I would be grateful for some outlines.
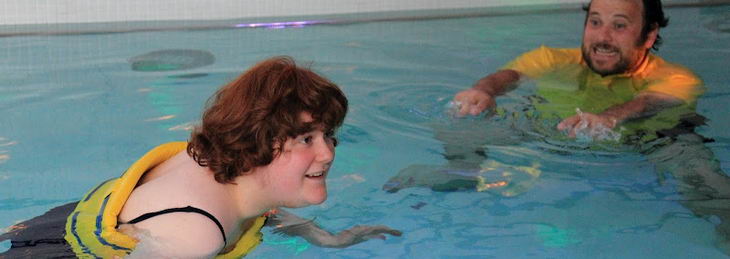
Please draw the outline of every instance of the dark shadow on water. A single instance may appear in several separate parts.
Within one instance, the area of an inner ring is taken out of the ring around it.
[[[213,54],[207,51],[202,50],[182,49],[168,49],[164,50],[159,50],[150,52],[133,57],[128,60],[133,71],[144,72],[173,71],[197,68],[213,64],[215,62],[215,58]],[[191,77],[180,77],[183,78],[191,78],[200,77],[200,74],[190,74]]]

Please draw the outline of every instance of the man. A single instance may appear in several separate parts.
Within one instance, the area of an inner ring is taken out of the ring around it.
[[[496,106],[495,98],[514,88],[521,78],[536,79],[542,102],[534,105],[545,117],[556,116],[560,121],[555,128],[567,132],[569,137],[575,137],[578,131],[585,130],[590,134],[594,129],[603,128],[616,130],[621,126],[625,141],[637,140],[639,144],[660,137],[666,137],[672,140],[642,150],[660,173],[667,171],[680,181],[677,188],[684,198],[681,203],[699,216],[716,216],[722,220],[716,227],[719,237],[718,246],[730,255],[730,209],[727,204],[730,197],[730,179],[720,168],[719,163],[710,150],[703,145],[704,138],[694,133],[693,128],[703,122],[703,118],[694,112],[697,97],[704,91],[701,80],[690,71],[678,65],[667,62],[650,52],[661,44],[660,29],[668,24],[659,0],[592,0],[589,5],[584,23],[583,39],[581,49],[558,49],[542,47],[522,55],[498,71],[481,79],[470,89],[457,93],[454,100],[461,104],[458,115],[475,115]]]
[[[587,8],[581,48],[565,49],[541,47],[525,54],[510,62],[500,70],[481,79],[471,88],[457,93],[453,100],[459,105],[457,115],[477,115],[496,106],[495,98],[515,88],[521,79],[536,80],[538,98],[531,98],[537,115],[542,120],[559,122],[555,127],[573,137],[579,134],[595,139],[608,130],[618,131],[622,136],[621,142],[636,145],[656,167],[658,173],[670,172],[679,182],[677,188],[684,198],[679,202],[699,216],[716,216],[722,221],[715,226],[719,236],[718,246],[730,255],[730,178],[721,169],[711,150],[702,144],[706,139],[692,132],[694,127],[703,124],[704,118],[694,113],[697,97],[703,92],[702,81],[686,68],[667,62],[650,52],[661,44],[660,29],[668,24],[659,0],[592,0]],[[447,132],[448,127],[438,127],[435,137],[444,142],[444,155],[448,162],[445,166],[413,165],[402,170],[383,187],[386,191],[394,192],[407,187],[428,186],[435,190],[447,191],[463,189],[490,190],[504,196],[516,195],[527,190],[539,175],[538,169],[506,170],[511,173],[522,175],[521,179],[497,179],[485,183],[489,178],[482,165],[487,156],[484,145],[493,142],[495,131],[472,128],[469,136],[460,132]]]
[[[591,2],[587,10],[583,34],[583,42],[580,49],[558,49],[542,47],[525,54],[511,62],[502,69],[481,79],[470,89],[458,93],[453,100],[460,104],[459,115],[476,115],[495,106],[495,98],[514,88],[519,80],[526,77],[540,81],[548,81],[551,77],[558,80],[558,87],[539,85],[538,94],[553,106],[548,109],[563,121],[556,126],[560,130],[567,130],[569,136],[574,137],[579,124],[589,128],[604,127],[612,129],[629,123],[629,132],[662,121],[662,125],[651,125],[652,130],[671,128],[680,122],[678,114],[690,114],[694,109],[696,99],[703,91],[700,80],[689,70],[666,61],[650,52],[661,44],[659,29],[668,25],[668,20],[664,16],[659,0],[597,0]],[[638,119],[646,118],[666,111],[674,108],[673,119],[666,120],[667,116],[637,125]],[[576,108],[581,109],[583,113],[576,112]]]
[[[584,22],[583,41],[581,48],[561,49],[542,47],[529,52],[510,62],[500,70],[481,79],[471,88],[458,93],[453,100],[458,104],[458,115],[477,115],[496,106],[495,98],[515,88],[520,80],[527,78],[537,81],[537,98],[530,98],[539,118],[545,121],[556,121],[558,130],[565,130],[571,138],[579,133],[595,138],[613,129],[621,132],[624,143],[639,144],[664,136],[675,137],[683,133],[691,133],[693,127],[702,123],[704,118],[694,113],[696,100],[703,90],[701,80],[686,68],[667,62],[650,52],[661,44],[659,29],[668,25],[659,0],[594,0],[589,4]],[[494,144],[494,139],[510,139],[504,136],[495,136],[495,129],[481,130],[486,121],[481,126],[463,127],[470,130],[453,131],[451,125],[435,126],[436,138],[444,142],[445,156],[449,164],[425,177],[423,166],[416,166],[403,170],[386,185],[385,189],[392,192],[412,186],[439,186],[443,189],[455,189],[470,188],[479,181],[451,181],[459,184],[445,185],[435,177],[455,168],[468,170],[478,168],[486,156],[484,144]],[[466,172],[459,170],[455,174],[463,176]]]

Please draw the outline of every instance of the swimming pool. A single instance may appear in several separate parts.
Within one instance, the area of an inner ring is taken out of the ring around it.
[[[449,19],[414,20],[278,29],[233,29],[10,37],[0,38],[0,222],[0,228],[40,214],[53,207],[77,199],[98,182],[119,175],[133,160],[158,143],[187,139],[189,127],[197,121],[205,99],[221,85],[257,61],[273,55],[289,55],[301,62],[312,61],[312,67],[340,85],[350,100],[351,110],[339,135],[341,142],[329,180],[330,197],[324,204],[294,211],[299,215],[312,218],[329,230],[339,230],[354,224],[384,224],[404,231],[403,237],[369,241],[347,249],[326,249],[310,246],[302,239],[281,237],[265,232],[265,242],[250,255],[256,258],[279,258],[294,255],[305,258],[393,258],[494,257],[499,258],[544,257],[726,258],[714,245],[716,218],[700,218],[676,201],[681,199],[670,176],[660,181],[645,156],[620,150],[597,151],[569,143],[532,141],[487,146],[489,159],[505,164],[524,166],[539,161],[542,172],[536,184],[519,196],[505,197],[484,192],[435,192],[425,188],[412,188],[393,193],[382,191],[382,185],[400,170],[414,164],[444,164],[442,144],[433,137],[432,121],[449,120],[443,111],[453,94],[525,51],[539,46],[574,47],[580,43],[582,11]],[[669,8],[670,26],[661,32],[666,42],[658,53],[666,59],[687,66],[702,77],[709,91],[699,101],[698,111],[711,120],[698,132],[716,141],[708,144],[725,172],[730,172],[730,122],[725,118],[730,105],[727,66],[730,55],[730,6]],[[128,59],[144,53],[167,49],[197,49],[214,54],[214,64],[189,70],[150,72],[131,71]],[[511,93],[499,103],[508,110],[531,92],[529,85]]]

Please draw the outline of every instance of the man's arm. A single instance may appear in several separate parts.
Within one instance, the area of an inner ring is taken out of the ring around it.
[[[380,239],[385,239],[385,234],[389,234],[395,236],[401,236],[401,232],[382,225],[373,226],[365,225],[358,225],[343,231],[335,235],[323,229],[317,225],[311,220],[304,219],[282,209],[278,209],[276,213],[269,217],[265,225],[274,227],[274,233],[290,236],[301,236],[310,243],[321,247],[344,248],[373,238]]]
[[[557,130],[569,130],[568,135],[571,137],[575,137],[576,126],[581,123],[586,123],[588,128],[593,128],[601,126],[606,127],[611,129],[627,121],[652,116],[665,109],[680,105],[685,102],[678,98],[666,94],[651,92],[646,92],[638,95],[633,99],[625,103],[613,106],[598,114],[584,113],[567,118],[557,125]]]
[[[467,114],[476,115],[489,108],[492,108],[496,106],[495,97],[503,94],[516,88],[518,82],[520,78],[520,73],[514,70],[508,69],[504,69],[491,74],[481,79],[471,88],[460,92],[455,95],[454,101],[461,104],[458,114],[460,117]]]
[[[666,94],[658,93],[648,92],[639,94],[635,98],[628,102],[610,107],[600,114],[601,116],[609,118],[616,121],[617,124],[621,124],[629,120],[650,117],[660,112],[665,109],[681,105],[685,102],[678,98]]]

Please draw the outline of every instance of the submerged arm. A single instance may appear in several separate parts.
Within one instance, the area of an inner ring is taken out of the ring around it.
[[[616,105],[607,109],[598,115],[616,121],[617,125],[629,120],[643,118],[655,115],[656,114],[665,109],[677,106],[682,104],[685,102],[678,98],[665,94],[648,92],[640,94],[630,101],[622,104]]]
[[[382,225],[371,226],[367,225],[357,225],[349,229],[342,231],[337,234],[333,234],[323,229],[317,225],[311,220],[304,219],[284,210],[280,209],[267,220],[266,226],[274,227],[274,233],[290,236],[300,236],[312,244],[322,247],[343,248],[374,238],[381,239],[385,239],[385,234],[396,236],[401,236],[401,232]]]
[[[634,99],[627,102],[613,106],[598,114],[583,113],[575,115],[564,120],[556,126],[558,130],[569,130],[568,136],[575,137],[575,127],[580,123],[586,123],[587,127],[592,128],[601,126],[609,128],[613,128],[625,122],[630,120],[643,118],[655,115],[665,109],[680,105],[685,102],[678,98],[666,94],[650,92],[638,94]]]

